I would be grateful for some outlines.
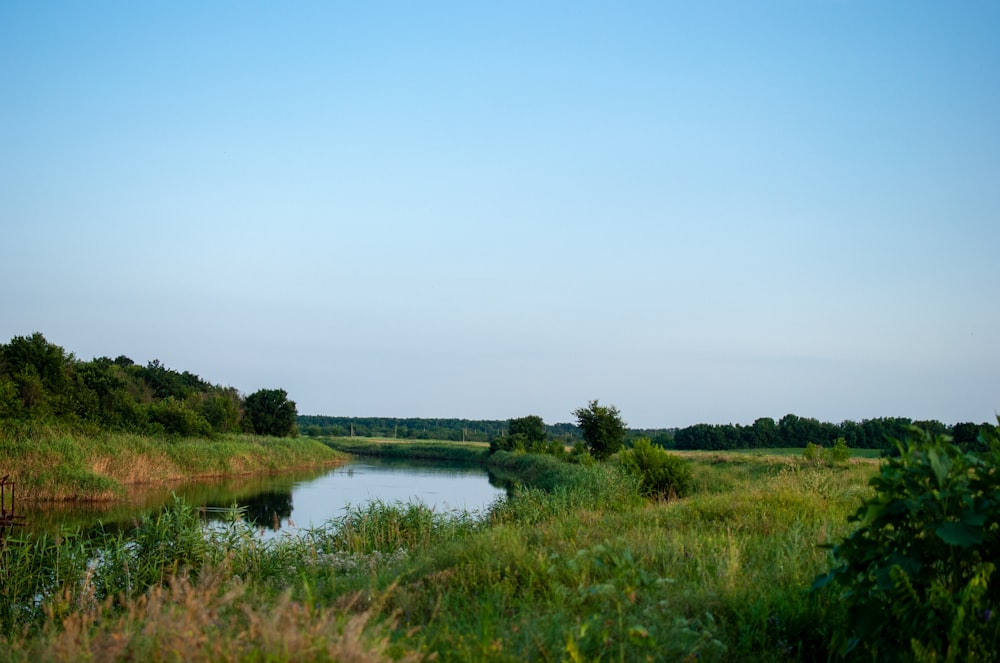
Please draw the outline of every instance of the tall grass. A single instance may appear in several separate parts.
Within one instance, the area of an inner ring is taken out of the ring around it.
[[[693,461],[694,493],[683,500],[641,500],[635,483],[613,463],[582,467],[542,456],[497,456],[496,465],[520,480],[520,487],[482,518],[436,513],[419,505],[374,503],[349,508],[344,515],[299,537],[264,540],[234,512],[230,526],[211,532],[203,545],[187,537],[198,525],[181,503],[114,540],[99,564],[65,563],[57,583],[50,572],[43,600],[31,615],[11,617],[35,628],[33,636],[9,628],[0,660],[64,658],[169,660],[184,652],[193,660],[378,660],[395,657],[459,661],[567,660],[572,661],[807,661],[827,659],[829,630],[844,619],[842,608],[807,593],[813,578],[831,564],[825,545],[847,532],[847,517],[867,494],[873,465],[859,464],[835,468],[811,466],[792,460],[719,456]],[[70,550],[69,559],[90,559],[87,544],[70,540],[43,545],[38,560]],[[11,547],[4,553],[19,556],[10,564],[42,569],[32,552]]]
[[[173,578],[168,585],[153,587],[139,598],[117,608],[107,601],[48,622],[34,638],[0,638],[0,662],[25,663],[41,660],[79,661],[222,662],[262,661],[324,661],[346,663],[371,663],[396,660],[413,661],[420,659],[415,653],[392,652],[384,626],[368,628],[374,610],[357,613],[319,608],[293,601],[286,593],[274,600],[254,595],[247,585],[227,579],[225,573],[203,574],[196,582],[184,575]]]
[[[341,462],[347,459],[318,442],[305,438],[274,438],[245,435],[227,435],[212,439],[153,437],[124,433],[96,432],[87,435],[65,427],[26,423],[6,422],[0,426],[0,473],[7,474],[17,483],[19,500],[113,500],[123,498],[129,485],[167,482],[202,477],[269,472]]]

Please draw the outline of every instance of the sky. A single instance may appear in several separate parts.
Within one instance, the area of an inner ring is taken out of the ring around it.
[[[975,422],[996,421],[1000,394],[1000,1],[722,0],[635,2],[194,2],[4,1],[0,12],[0,343],[38,331],[82,360],[124,354],[142,365],[153,360],[248,394],[263,388],[285,388],[300,414],[485,419],[539,415],[548,423],[566,422],[592,400],[617,406],[628,425],[641,429],[736,423],[791,413],[833,422],[888,416]]]

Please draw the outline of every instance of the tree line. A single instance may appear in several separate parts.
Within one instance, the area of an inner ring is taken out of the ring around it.
[[[303,435],[314,436],[347,437],[351,436],[402,439],[490,442],[508,434],[509,420],[473,420],[457,418],[416,418],[360,417],[313,415],[298,415],[298,426]],[[548,438],[573,441],[580,439],[580,431],[575,425],[567,423],[544,425]]]
[[[701,423],[682,428],[625,429],[624,446],[630,446],[637,440],[644,438],[663,448],[681,450],[725,450],[783,448],[805,448],[810,444],[831,448],[841,438],[849,447],[893,451],[896,441],[908,438],[910,427],[915,426],[933,435],[949,435],[961,449],[978,450],[981,429],[992,425],[966,422],[948,425],[936,420],[915,420],[904,417],[886,417],[836,423],[822,422],[814,418],[788,414],[778,420],[766,417],[759,418],[751,425]],[[581,410],[576,410],[577,423],[547,424],[536,415],[500,420],[393,418],[369,418],[299,415],[299,429],[308,436],[347,436],[489,442],[494,449],[539,450],[560,445],[571,446],[586,440],[580,417]],[[602,406],[595,402],[582,411]],[[602,412],[598,420],[607,421]]]
[[[992,428],[991,424],[959,423],[949,426],[937,420],[914,420],[904,417],[887,417],[868,419],[857,422],[848,420],[840,423],[821,422],[817,419],[788,414],[776,421],[771,418],[758,418],[752,425],[728,424],[723,425],[699,424],[674,431],[670,440],[657,440],[665,447],[683,450],[716,450],[782,448],[805,448],[809,443],[829,447],[842,438],[850,448],[878,449],[887,452],[893,451],[897,442],[908,438],[911,427],[915,426],[932,435],[948,435],[962,450],[981,450],[980,435],[984,428]]]
[[[297,435],[295,404],[283,389],[263,389],[244,397],[235,388],[212,384],[191,372],[171,370],[155,359],[144,366],[123,355],[116,358],[101,357],[85,362],[36,332],[30,336],[17,336],[0,347],[0,421],[31,421],[62,423],[100,429],[135,432],[144,434],[207,437],[220,434],[242,432],[280,436]]]

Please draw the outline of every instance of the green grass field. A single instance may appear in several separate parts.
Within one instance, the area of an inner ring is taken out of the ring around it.
[[[803,448],[769,448],[767,449],[752,449],[728,450],[723,452],[709,451],[685,451],[684,454],[711,454],[715,453],[740,454],[755,456],[798,457],[803,457]],[[875,449],[851,449],[851,458],[873,459],[877,459],[881,457],[881,450]]]
[[[678,501],[651,501],[638,497],[635,481],[614,463],[575,465],[549,457],[502,454],[491,460],[523,482],[512,496],[495,504],[486,518],[452,517],[417,506],[373,503],[300,538],[263,542],[237,522],[206,545],[187,533],[193,526],[181,504],[163,521],[150,522],[112,542],[101,566],[87,566],[87,544],[67,535],[62,541],[25,541],[4,548],[2,569],[18,569],[17,578],[52,578],[51,569],[59,565],[59,582],[38,587],[4,581],[3,605],[33,604],[5,622],[0,660],[230,660],[647,661],[809,661],[827,659],[829,630],[844,617],[839,605],[809,595],[811,581],[830,567],[828,545],[849,532],[847,517],[871,491],[866,485],[878,464],[813,465],[789,456],[717,453],[691,456],[694,494]]]

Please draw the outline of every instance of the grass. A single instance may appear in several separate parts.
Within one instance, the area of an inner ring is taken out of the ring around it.
[[[0,474],[9,474],[17,486],[18,500],[47,501],[79,500],[92,501],[112,501],[126,498],[128,486],[165,483],[196,478],[265,473],[344,462],[346,456],[334,452],[328,447],[308,438],[276,438],[246,435],[229,435],[211,439],[153,437],[123,433],[104,433],[86,435],[58,426],[6,424],[0,427]]]
[[[39,659],[245,660],[630,661],[808,661],[828,658],[828,634],[844,617],[841,607],[808,594],[812,579],[830,566],[827,544],[848,533],[847,517],[870,491],[866,484],[878,465],[860,462],[836,467],[810,465],[799,459],[716,453],[692,459],[694,492],[689,498],[671,501],[643,500],[617,464],[574,465],[543,456],[503,454],[491,461],[519,482],[517,489],[482,518],[436,513],[419,505],[373,503],[357,508],[302,537],[261,540],[253,528],[235,519],[200,549],[183,503],[170,506],[170,516],[147,519],[134,531],[93,543],[67,537],[60,543],[11,542],[0,568],[17,568],[23,577],[48,578],[48,584],[4,596],[14,615],[5,620],[7,639],[0,643],[0,662]],[[15,613],[26,597],[43,597],[30,615]],[[104,546],[103,565],[86,565],[93,546]]]
[[[338,451],[355,455],[389,458],[407,458],[451,462],[486,463],[489,457],[488,444],[477,442],[460,442],[427,440],[417,441],[402,441],[379,438],[337,437],[318,438],[328,446]]]
[[[729,450],[722,452],[702,450],[680,451],[675,452],[686,456],[707,455],[722,453],[726,455],[737,454],[762,457],[769,456],[791,458],[798,458],[803,457],[804,448],[786,448],[746,449]],[[878,449],[851,448],[851,458],[864,459],[877,459],[881,457],[882,451]]]

